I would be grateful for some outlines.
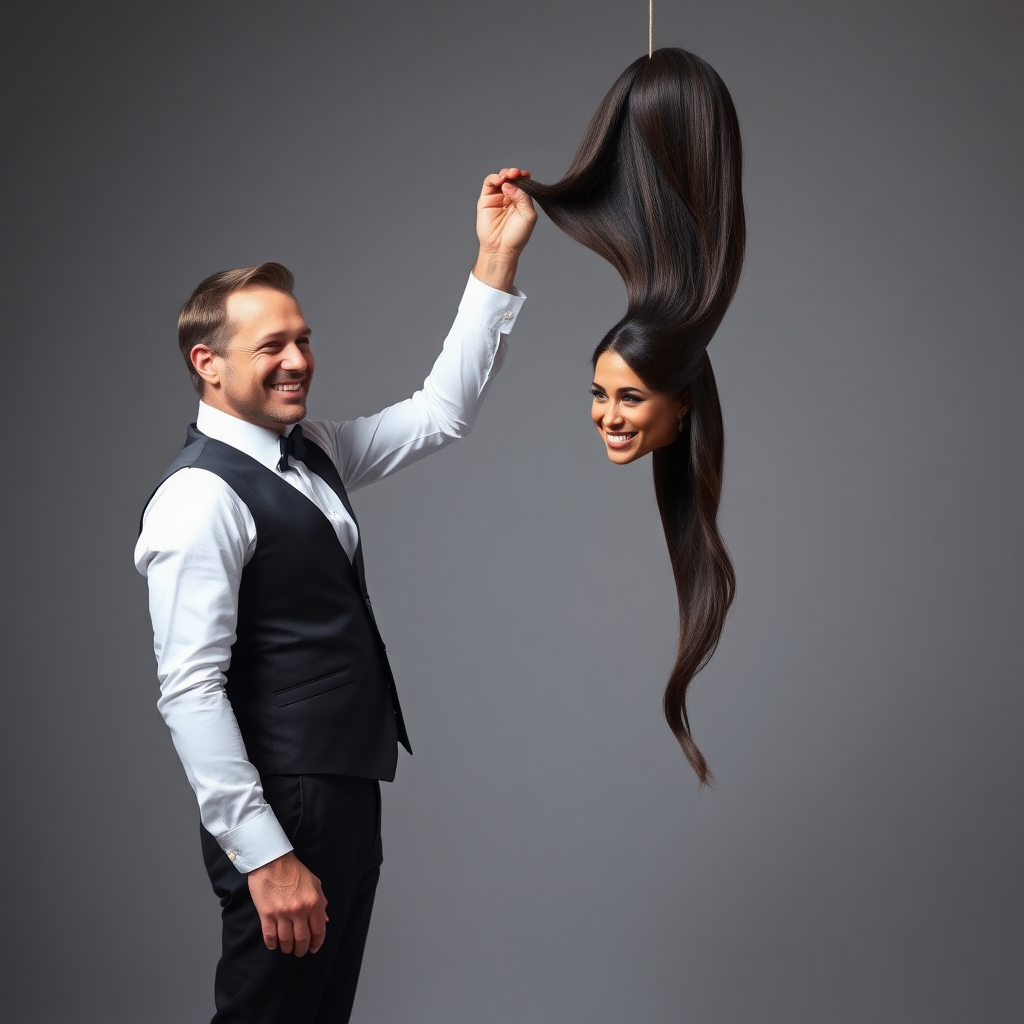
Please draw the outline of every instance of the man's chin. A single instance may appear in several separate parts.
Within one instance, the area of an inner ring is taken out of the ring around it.
[[[307,405],[304,395],[303,398],[274,403],[272,408],[268,410],[269,416],[282,423],[289,424],[297,422],[306,416]]]

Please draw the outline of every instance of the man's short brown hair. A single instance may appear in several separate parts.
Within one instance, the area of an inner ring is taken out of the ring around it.
[[[226,300],[231,293],[253,285],[260,285],[293,295],[294,276],[287,268],[277,262],[269,262],[253,267],[222,271],[209,276],[199,284],[181,310],[178,320],[178,332],[179,346],[194,386],[199,394],[203,393],[204,382],[196,372],[191,360],[191,352],[194,346],[202,343],[218,356],[226,355],[229,341],[235,332],[234,326],[227,321]]]

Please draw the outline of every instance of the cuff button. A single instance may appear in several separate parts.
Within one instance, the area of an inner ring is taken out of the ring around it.
[[[235,850],[228,850],[227,853],[228,858],[232,863],[236,860],[238,855]]]

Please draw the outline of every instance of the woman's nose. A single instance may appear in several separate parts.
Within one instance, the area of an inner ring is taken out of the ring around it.
[[[609,403],[605,410],[601,421],[607,426],[615,426],[622,422],[621,408],[618,403]]]

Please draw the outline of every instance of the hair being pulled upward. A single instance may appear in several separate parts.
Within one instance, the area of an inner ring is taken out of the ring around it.
[[[689,394],[691,406],[675,443],[654,452],[654,484],[672,565],[679,606],[679,632],[676,656],[663,699],[666,718],[703,785],[714,780],[692,737],[685,704],[689,682],[714,654],[734,592],[736,576],[716,523],[722,484],[724,428],[714,375],[705,349],[721,323],[738,283],[744,253],[745,227],[741,188],[742,160],[738,121],[727,87],[709,64],[686,50],[665,47],[635,61],[618,78],[592,118],[566,176],[551,186],[523,178],[516,181],[563,231],[613,264],[625,283],[628,302],[626,313],[597,346],[594,363],[604,351],[617,352],[650,389],[674,396]]]

